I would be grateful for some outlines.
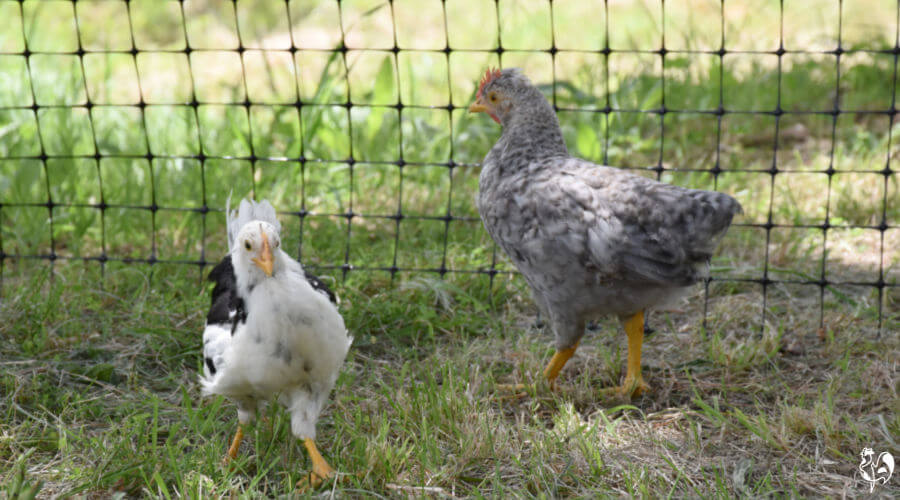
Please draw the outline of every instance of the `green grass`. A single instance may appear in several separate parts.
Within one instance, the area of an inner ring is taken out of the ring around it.
[[[798,346],[793,332],[767,330],[762,337],[712,330],[707,336],[695,321],[699,308],[650,316],[656,332],[645,342],[644,367],[654,393],[631,403],[598,399],[596,388],[614,384],[623,375],[624,347],[612,321],[599,323],[565,371],[557,393],[542,388],[524,400],[505,400],[495,384],[535,380],[551,351],[548,333],[528,326],[533,319],[520,282],[500,279],[491,297],[468,280],[418,280],[392,289],[385,281],[363,284],[352,279],[342,286],[344,315],[357,340],[319,427],[319,443],[326,457],[345,475],[334,488],[345,495],[413,494],[420,485],[456,495],[645,495],[700,496],[826,494],[857,490],[851,483],[859,449],[871,445],[887,447],[900,430],[893,361],[900,347],[894,334],[876,341],[851,323],[820,338],[806,335]],[[289,491],[310,466],[301,446],[290,436],[288,416],[277,406],[266,411],[270,421],[253,425],[234,469],[219,465],[236,422],[234,408],[222,399],[200,399],[197,387],[199,333],[207,297],[194,274],[179,266],[166,273],[141,266],[124,266],[108,273],[104,290],[84,285],[96,278],[78,265],[59,271],[52,287],[39,271],[4,303],[2,333],[3,438],[0,447],[9,471],[7,485],[14,481],[16,457],[24,456],[29,481],[43,480],[43,494],[111,494],[116,491],[148,496],[273,495]],[[730,307],[723,313],[733,325],[743,313]],[[734,300],[713,297],[713,312]]]
[[[675,311],[652,313],[642,363],[653,392],[632,402],[603,400],[597,392],[622,378],[625,344],[617,322],[604,318],[592,328],[553,393],[541,384],[523,400],[501,399],[496,384],[535,381],[552,352],[550,332],[535,327],[536,313],[525,285],[516,275],[467,273],[351,271],[344,277],[338,266],[416,269],[488,270],[496,261],[474,206],[479,162],[500,132],[492,121],[459,108],[471,101],[477,76],[496,55],[455,51],[448,64],[442,54],[348,51],[349,72],[336,53],[299,50],[295,65],[248,50],[246,83],[233,52],[214,53],[215,64],[167,53],[128,56],[88,54],[82,67],[74,55],[31,56],[0,55],[0,107],[36,103],[71,107],[0,110],[0,251],[14,255],[58,254],[60,260],[4,259],[0,271],[0,490],[12,499],[38,488],[40,496],[259,497],[286,494],[311,466],[278,406],[250,430],[234,468],[219,464],[236,422],[234,406],[223,400],[199,397],[200,339],[209,290],[199,265],[170,264],[100,263],[80,257],[158,258],[164,261],[217,260],[225,251],[223,206],[228,195],[268,198],[283,212],[285,247],[322,272],[343,297],[342,312],[356,341],[318,429],[321,452],[343,475],[332,491],[343,496],[565,496],[724,497],[857,495],[867,487],[854,475],[863,446],[898,454],[900,289],[836,284],[900,279],[899,178],[875,172],[899,162],[897,120],[852,111],[890,108],[893,56],[849,53],[841,61],[841,115],[785,115],[780,119],[777,155],[774,159],[775,119],[767,115],[666,113],[663,138],[658,114],[595,112],[607,105],[629,109],[717,109],[721,92],[726,110],[772,110],[779,87],[775,56],[764,55],[666,56],[664,88],[657,55],[557,53],[553,87],[549,54],[504,53],[503,65],[522,64],[549,97],[555,92],[565,139],[575,155],[639,171],[662,160],[664,182],[731,193],[746,209],[739,222],[812,225],[830,222],[827,241],[818,228],[773,228],[739,226],[731,228],[714,260],[708,304],[700,288]],[[401,46],[444,47],[441,5],[423,4],[420,12],[397,0],[393,10],[376,2],[343,2],[348,46],[394,44],[384,27],[395,21]],[[539,50],[553,31],[559,47],[601,49],[603,35],[570,28],[589,13],[589,3],[556,1],[552,27],[545,6],[516,11],[516,2],[500,1],[504,47]],[[28,47],[52,51],[75,50],[72,4],[27,2],[21,20],[18,2],[0,2],[0,49],[14,53]],[[832,56],[787,55],[781,76],[781,103],[786,110],[832,110],[837,78]],[[897,6],[876,1],[843,9],[846,47],[891,48]],[[667,46],[718,49],[718,1],[686,10],[666,3]],[[184,44],[178,3],[131,2],[140,49],[180,49]],[[611,45],[657,49],[661,15],[654,3],[610,5]],[[447,3],[449,39],[454,47],[492,48],[493,5]],[[235,22],[228,9],[199,2],[185,4],[191,43],[236,47]],[[77,2],[82,41],[88,50],[122,47],[129,39],[96,26],[123,24],[120,2]],[[762,2],[777,14],[741,18],[739,5],[726,13],[726,46],[730,49],[763,49],[778,28],[777,2]],[[330,48],[336,23],[334,4],[290,3],[296,38]],[[828,49],[829,8],[803,13],[787,2],[784,43]],[[239,3],[241,37],[249,47],[283,43],[279,1],[250,13]],[[774,280],[829,280],[829,286],[777,283],[767,287],[732,279],[760,278],[765,268]],[[348,96],[356,103],[454,105],[456,110],[342,106]],[[233,104],[173,105],[191,99],[188,63],[193,65],[197,98]],[[199,155],[257,156],[266,160],[183,158]],[[49,194],[56,203],[51,231],[45,206]],[[136,108],[138,77],[148,106]],[[215,210],[207,214],[181,210],[205,205]],[[775,159],[781,172],[773,180],[767,171]],[[885,219],[888,231],[845,226],[878,226]],[[296,95],[315,105],[292,106]],[[723,173],[696,172],[717,164]],[[136,206],[160,205],[155,215]],[[110,204],[103,216],[91,204]],[[512,270],[500,254],[497,269]],[[41,154],[47,161],[13,159]],[[896,480],[881,492],[897,494]],[[386,219],[401,210],[409,219]],[[286,213],[307,210],[304,220]]]

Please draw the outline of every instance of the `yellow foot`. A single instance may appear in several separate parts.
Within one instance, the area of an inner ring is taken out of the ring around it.
[[[629,380],[626,378],[625,382],[620,386],[602,389],[600,391],[600,395],[606,398],[614,398],[629,401],[633,398],[641,395],[649,391],[650,387],[642,378]]]
[[[317,488],[326,480],[335,476],[336,471],[326,464],[324,467],[314,467],[312,471],[307,474],[307,476],[298,481],[296,485],[298,492],[302,494],[306,492]]]
[[[634,379],[630,380],[626,377],[625,382],[622,387],[624,393],[630,392],[632,397],[636,397],[642,395],[650,390],[650,386],[644,381],[642,377],[635,380]]]
[[[296,486],[301,494],[309,490],[314,489],[321,485],[324,480],[329,479],[335,476],[336,472],[324,459],[318,451],[313,440],[308,438],[303,441],[313,465],[312,471],[305,477],[299,481]]]
[[[504,400],[511,399],[519,399],[527,397],[529,389],[533,390],[533,386],[524,384],[498,384],[495,386],[498,391],[509,393],[498,397],[498,399]]]
[[[243,432],[242,425],[239,424],[237,430],[230,446],[226,453],[225,457],[223,459],[223,464],[228,464],[235,460],[237,456],[238,450],[243,438]]]

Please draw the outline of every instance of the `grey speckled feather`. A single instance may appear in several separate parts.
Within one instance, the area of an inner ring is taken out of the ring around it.
[[[707,276],[709,259],[741,205],[727,194],[677,187],[573,157],[567,151],[554,111],[541,93],[517,69],[507,69],[485,86],[484,92],[500,96],[497,115],[503,126],[502,136],[486,156],[480,177],[477,204],[485,228],[527,280],[539,305],[549,317],[560,349],[572,346],[583,334],[585,322],[595,316],[612,314],[623,317],[670,302],[685,292],[686,288]]]

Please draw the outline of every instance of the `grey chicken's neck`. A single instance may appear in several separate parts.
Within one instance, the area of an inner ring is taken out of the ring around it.
[[[505,169],[518,170],[538,160],[556,157],[567,157],[568,153],[555,112],[543,96],[539,94],[530,102],[519,107],[504,125],[503,132],[493,149],[499,155],[498,159]]]

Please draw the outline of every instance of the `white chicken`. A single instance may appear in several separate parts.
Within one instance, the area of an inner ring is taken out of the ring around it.
[[[315,444],[316,422],[334,385],[352,340],[338,311],[334,294],[318,279],[305,271],[300,264],[281,249],[280,227],[274,208],[266,200],[259,203],[242,199],[238,212],[226,211],[229,252],[210,272],[209,279],[215,283],[203,338],[204,373],[200,378],[203,395],[222,395],[235,402],[238,410],[239,426],[226,456],[225,461],[235,459],[243,436],[243,426],[252,421],[259,402],[276,400],[285,406],[291,415],[292,434],[302,440],[312,460],[312,472],[297,485],[312,488],[336,473],[318,452]]]

